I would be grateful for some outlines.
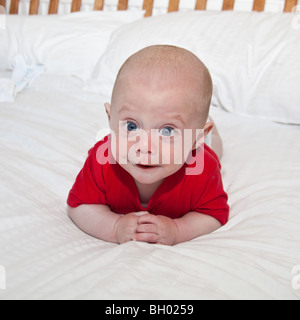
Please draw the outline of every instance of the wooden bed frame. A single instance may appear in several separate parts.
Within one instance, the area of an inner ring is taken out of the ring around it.
[[[143,8],[146,12],[145,16],[147,17],[152,15],[154,0],[144,0]],[[39,4],[39,0],[30,0],[29,14],[34,15],[38,14]],[[261,12],[264,11],[266,0],[254,0],[253,11],[257,11]],[[50,0],[49,9],[48,14],[57,14],[58,10],[59,0]],[[285,0],[285,5],[284,12],[292,12],[293,8],[297,5],[298,1],[296,0]],[[169,0],[168,12],[173,12],[179,10],[179,4],[180,0]],[[10,5],[9,14],[18,14],[19,0],[12,0]],[[223,10],[233,10],[234,8],[235,0],[223,0]],[[72,0],[71,12],[78,12],[81,8],[82,0]],[[207,5],[207,0],[196,0],[195,10],[205,10]],[[103,10],[105,0],[95,0],[94,5],[94,10]],[[118,10],[127,10],[129,0],[119,0],[118,5]],[[0,5],[5,3],[5,0],[0,0]]]

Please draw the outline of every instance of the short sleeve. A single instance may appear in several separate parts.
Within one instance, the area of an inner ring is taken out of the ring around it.
[[[83,204],[101,204],[106,205],[105,187],[104,183],[103,174],[103,166],[97,162],[97,150],[100,144],[98,144],[88,152],[89,154],[83,168],[78,175],[72,188],[69,193],[67,204],[71,207],[75,208]]]
[[[201,181],[201,187],[197,188],[192,188],[194,189],[193,196],[192,211],[201,213],[209,215],[220,221],[221,224],[224,225],[228,222],[229,216],[228,194],[224,191],[221,172],[221,167],[219,162],[216,157],[209,152],[209,153],[205,160],[208,162],[206,166],[208,169],[203,172],[203,176],[204,174],[206,178]]]

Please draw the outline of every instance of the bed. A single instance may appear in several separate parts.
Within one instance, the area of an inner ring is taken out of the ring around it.
[[[235,12],[233,0],[224,0],[223,12],[206,10],[207,0],[195,1],[192,10],[180,10],[179,1],[170,1],[167,9],[171,13],[150,17],[155,10],[152,0],[144,1],[142,10],[129,10],[128,1],[118,1],[118,11],[102,11],[105,1],[95,0],[94,12],[78,12],[82,7],[81,0],[72,0],[71,15],[58,15],[59,0],[50,0],[47,16],[36,15],[39,11],[39,0],[30,0],[29,16],[17,15],[20,1],[12,0],[6,11],[11,14],[1,17],[0,40],[0,77],[4,83],[15,83],[13,95],[1,87],[10,98],[0,102],[0,300],[49,299],[158,300],[243,299],[300,300],[300,107],[299,88],[300,21],[295,0],[280,3],[281,12],[263,13],[266,1],[255,0],[251,7],[255,12]],[[120,246],[95,239],[81,232],[69,219],[66,212],[66,198],[77,174],[81,168],[89,150],[107,131],[108,125],[103,104],[109,100],[114,79],[118,69],[126,57],[145,46],[159,43],[179,45],[193,51],[208,65],[215,83],[211,114],[223,139],[222,174],[231,209],[229,222],[214,233],[171,247],[132,242]],[[31,78],[24,76],[30,71]]]

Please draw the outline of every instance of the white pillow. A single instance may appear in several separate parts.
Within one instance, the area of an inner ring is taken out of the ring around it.
[[[121,12],[84,12],[76,13],[64,16],[15,16],[11,15],[6,17],[6,30],[0,30],[0,69],[11,69],[11,62],[13,57],[17,54],[21,54],[29,65],[36,63],[45,64],[47,73],[55,74],[74,75],[84,80],[89,79],[94,68],[97,62],[102,55],[106,48],[113,31],[126,23],[143,18],[144,11],[125,11]]]
[[[115,31],[106,52],[99,61],[93,73],[93,79],[85,84],[85,90],[98,92],[110,96],[117,72],[126,59],[135,52],[147,46],[157,44],[170,44],[180,46],[192,51],[207,65],[212,74],[214,85],[213,105],[220,105],[227,111],[269,119],[280,122],[300,124],[300,96],[299,92],[300,84],[300,28],[295,28],[293,23],[295,18],[293,14],[248,13],[236,12],[195,12],[191,13],[177,13],[146,19],[129,24]]]

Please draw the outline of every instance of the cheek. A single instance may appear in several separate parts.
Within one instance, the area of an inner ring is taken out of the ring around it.
[[[114,157],[119,164],[124,164],[124,165],[128,164],[128,159],[131,153],[133,156],[132,152],[133,153],[135,149],[134,144],[135,146],[136,142],[128,141],[128,137],[127,134],[124,134],[120,131],[121,132],[117,131],[112,135],[112,152]]]
[[[176,139],[171,143],[162,143],[161,148],[161,152],[163,164],[178,165],[182,165],[186,162],[187,156],[188,152],[189,153],[190,149],[185,146],[181,138],[177,139]]]
[[[127,145],[127,139],[117,134],[115,139],[115,143],[113,144],[113,148],[117,162],[120,164],[127,164],[127,156],[128,152]]]

